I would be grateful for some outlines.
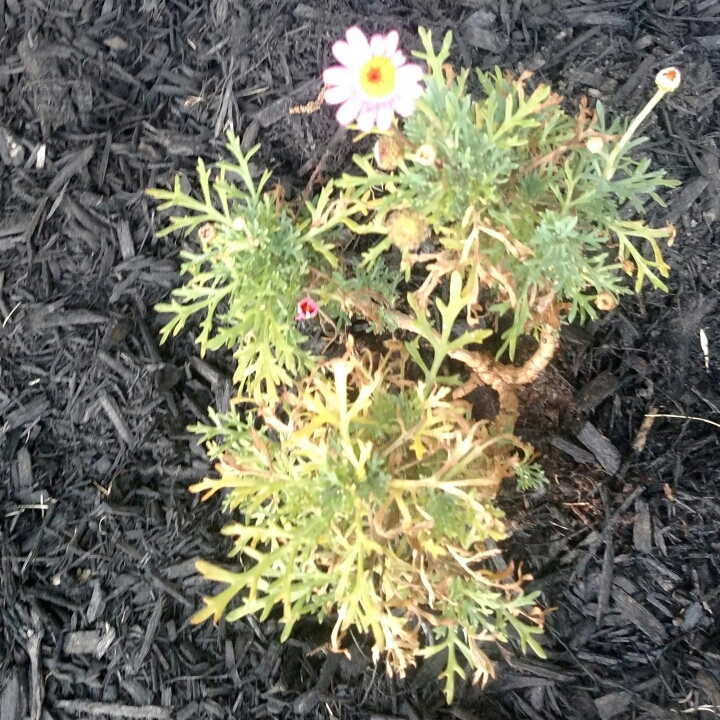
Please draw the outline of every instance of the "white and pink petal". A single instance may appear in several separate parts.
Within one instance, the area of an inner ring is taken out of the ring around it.
[[[394,112],[393,111],[393,103],[385,103],[377,107],[377,114],[376,125],[380,131],[387,131],[391,126]]]
[[[373,56],[383,56],[385,53],[386,43],[386,39],[384,35],[374,34],[370,39],[370,49]]]
[[[394,67],[398,68],[402,66],[406,63],[406,58],[403,52],[397,49],[390,57],[392,63]]]
[[[362,30],[356,26],[351,26],[346,32],[346,39],[349,46],[353,52],[360,58],[362,58],[363,63],[369,59],[372,55],[369,42]]]
[[[331,85],[343,85],[347,84],[352,85],[355,83],[357,74],[346,67],[341,65],[335,65],[326,69],[323,74],[323,79],[326,84]]]
[[[334,43],[332,47],[332,52],[336,59],[343,65],[351,70],[357,71],[366,62],[371,58],[370,48],[365,40],[365,47],[339,40]]]
[[[422,80],[424,76],[422,68],[416,64],[407,64],[396,68],[396,81],[400,87],[404,87],[409,85],[418,83]]]
[[[358,126],[361,131],[366,132],[371,131],[376,122],[378,108],[377,104],[374,104],[366,102],[362,106],[357,119]]]
[[[330,105],[338,105],[348,100],[356,94],[354,87],[349,84],[327,88],[324,97],[325,102]]]
[[[403,117],[409,117],[414,112],[415,106],[414,101],[410,98],[401,95],[395,98],[393,102],[393,110],[399,115]]]
[[[362,107],[363,102],[356,94],[343,103],[338,110],[336,114],[336,118],[339,124],[344,126],[349,124],[356,119]]]
[[[383,54],[387,57],[391,58],[396,52],[398,47],[399,41],[399,35],[397,31],[393,30],[385,36],[385,46]]]

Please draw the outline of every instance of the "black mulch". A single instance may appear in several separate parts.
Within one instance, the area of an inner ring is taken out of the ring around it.
[[[720,92],[720,5],[717,0],[574,1],[507,0],[331,0],[0,0],[0,720],[66,718],[252,718],[273,717],[523,719],[716,717],[720,703],[720,465],[717,427],[698,420],[658,418],[643,425],[650,411],[720,421],[720,323],[718,316],[720,181],[717,145]],[[188,619],[210,587],[193,572],[196,557],[222,559],[228,544],[216,533],[225,520],[216,501],[202,507],[185,489],[209,469],[204,454],[185,427],[227,399],[228,362],[224,356],[198,361],[190,333],[160,348],[154,305],[179,283],[178,238],[158,241],[154,233],[162,222],[143,190],[193,168],[197,156],[219,157],[228,127],[241,134],[245,147],[262,142],[258,163],[269,165],[292,193],[318,168],[327,175],[348,166],[352,146],[327,107],[313,116],[289,116],[288,107],[315,99],[331,44],[353,22],[370,31],[400,28],[409,47],[418,25],[455,33],[455,64],[532,70],[575,103],[583,93],[617,113],[633,114],[653,91],[653,72],[668,63],[682,67],[684,86],[663,102],[646,128],[653,160],[684,182],[650,218],[677,223],[679,239],[666,256],[673,269],[669,295],[645,291],[597,323],[565,329],[561,353],[539,384],[525,391],[522,433],[539,447],[552,482],[545,491],[519,498],[509,487],[500,498],[514,530],[506,555],[524,562],[551,613],[544,642],[549,660],[521,656],[513,647],[494,651],[498,677],[484,689],[463,686],[453,707],[444,706],[436,668],[426,665],[406,680],[391,680],[367,662],[361,641],[349,659],[326,654],[327,629],[308,621],[281,647],[278,622],[188,626]],[[709,358],[701,350],[701,328],[708,337]]]

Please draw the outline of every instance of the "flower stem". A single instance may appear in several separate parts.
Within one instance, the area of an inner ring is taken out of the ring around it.
[[[606,180],[611,180],[616,169],[616,163],[622,151],[646,117],[665,95],[668,92],[659,88],[655,94],[641,111],[635,118],[611,153],[609,154],[607,158],[603,175]]]

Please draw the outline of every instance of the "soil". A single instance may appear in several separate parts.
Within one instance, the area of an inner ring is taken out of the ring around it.
[[[720,519],[719,384],[720,175],[717,145],[720,98],[720,4],[715,0],[622,0],[598,3],[570,0],[385,0],[53,0],[0,1],[0,720],[86,718],[346,718],[573,719],[717,717],[720,704]],[[644,291],[595,323],[564,328],[560,353],[540,381],[524,392],[520,433],[535,444],[552,483],[542,491],[520,496],[509,483],[499,500],[514,531],[504,555],[522,563],[549,614],[543,643],[548,659],[524,656],[513,646],[491,648],[498,676],[484,688],[462,684],[451,708],[444,703],[436,667],[425,664],[405,679],[390,679],[366,659],[361,638],[349,658],[327,654],[328,629],[308,620],[281,646],[277,620],[189,627],[188,619],[212,587],[193,570],[196,558],[222,560],[229,546],[217,532],[225,521],[218,501],[200,505],[186,487],[210,470],[187,425],[206,418],[207,406],[227,403],[230,366],[223,355],[199,360],[191,332],[158,346],[159,319],[152,308],[179,284],[179,238],[156,239],[162,221],[144,188],[166,184],[177,171],[191,173],[199,154],[212,161],[222,155],[226,129],[235,129],[246,147],[262,143],[256,163],[268,166],[290,193],[301,190],[314,172],[327,176],[350,166],[352,134],[337,128],[329,107],[311,115],[290,115],[288,109],[316,98],[331,44],[354,22],[369,32],[399,28],[405,49],[418,46],[417,25],[431,28],[436,38],[453,29],[455,65],[533,71],[575,105],[583,93],[613,114],[633,115],[654,90],[654,72],[671,63],[682,68],[685,83],[646,121],[644,152],[683,183],[648,213],[653,223],[675,222],[679,236],[665,257],[672,267],[668,294]]]

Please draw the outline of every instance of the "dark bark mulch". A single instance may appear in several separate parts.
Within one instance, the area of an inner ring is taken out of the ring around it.
[[[360,717],[365,718],[644,718],[715,717],[720,705],[720,468],[717,427],[698,419],[720,421],[719,369],[720,175],[716,143],[720,102],[720,4],[679,0],[600,3],[486,0],[456,2],[275,0],[54,0],[0,0],[0,709],[0,720],[85,717],[162,718]],[[611,113],[634,114],[653,91],[653,73],[668,63],[682,67],[685,85],[662,104],[645,130],[654,162],[684,182],[650,218],[677,223],[679,239],[666,256],[673,269],[668,295],[644,291],[595,324],[564,330],[562,351],[542,380],[524,393],[523,435],[536,444],[553,483],[543,491],[520,497],[508,487],[500,498],[514,531],[505,556],[523,562],[550,613],[544,643],[549,659],[523,657],[512,648],[493,650],[499,676],[485,688],[462,687],[452,708],[444,706],[436,668],[427,663],[406,680],[390,680],[364,658],[361,641],[349,659],[326,654],[327,629],[309,620],[281,647],[278,622],[188,626],[188,619],[210,587],[193,570],[197,557],[221,559],[227,547],[217,532],[225,520],[216,501],[201,507],[186,487],[209,471],[205,454],[185,428],[227,400],[229,367],[224,356],[198,360],[190,332],[160,348],[154,305],[179,284],[178,239],[157,240],[155,208],[142,191],[194,166],[197,156],[219,157],[228,127],[242,135],[244,148],[262,142],[260,158],[293,193],[319,168],[326,175],[347,168],[353,145],[326,108],[312,116],[289,116],[288,108],[316,98],[331,43],[355,22],[368,31],[399,28],[410,48],[418,25],[455,33],[455,64],[532,70],[575,103],[583,93],[604,103]],[[654,419],[641,448],[644,417],[651,411],[683,417]],[[701,328],[709,341],[707,362],[700,347]]]

